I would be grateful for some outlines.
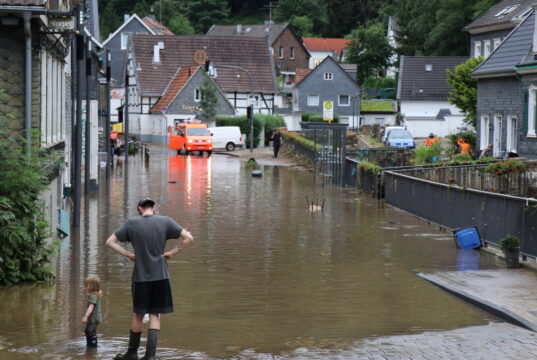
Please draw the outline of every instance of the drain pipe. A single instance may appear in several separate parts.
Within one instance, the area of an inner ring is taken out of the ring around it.
[[[24,88],[25,98],[24,121],[25,135],[27,151],[27,155],[31,155],[31,144],[32,138],[31,134],[32,124],[32,40],[31,25],[30,21],[31,17],[31,12],[24,12],[23,15],[25,39],[25,83]]]

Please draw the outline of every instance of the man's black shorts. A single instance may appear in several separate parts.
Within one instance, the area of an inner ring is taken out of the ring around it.
[[[168,278],[163,280],[144,282],[132,282],[133,312],[137,314],[161,314],[173,312],[173,303],[171,289]]]

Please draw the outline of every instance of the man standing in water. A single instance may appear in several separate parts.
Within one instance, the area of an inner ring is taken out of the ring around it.
[[[281,133],[276,129],[275,129],[271,138],[273,142],[274,158],[277,158],[278,154],[281,144]]]
[[[117,355],[114,359],[119,360],[134,360],[138,359],[137,351],[139,347],[144,314],[149,314],[149,327],[147,339],[146,352],[143,360],[154,360],[160,331],[160,321],[159,314],[169,313],[173,312],[173,303],[168,270],[166,261],[182,250],[194,240],[191,234],[169,217],[154,214],[155,203],[152,199],[146,198],[139,201],[137,208],[140,216],[131,218],[106,240],[106,245],[135,263],[133,271],[132,282],[133,314],[127,353]],[[176,238],[181,239],[177,246],[164,253],[166,240]],[[119,242],[131,242],[134,249],[134,254],[123,247]]]

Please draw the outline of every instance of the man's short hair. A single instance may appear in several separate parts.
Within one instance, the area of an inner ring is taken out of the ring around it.
[[[144,199],[139,200],[138,205],[139,207],[146,208],[154,207],[155,203],[155,201],[150,198],[142,198]]]

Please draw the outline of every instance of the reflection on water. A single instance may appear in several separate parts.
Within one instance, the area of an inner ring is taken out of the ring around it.
[[[493,257],[457,252],[450,234],[439,232],[436,227],[360,194],[355,190],[317,186],[316,197],[327,200],[323,212],[311,214],[307,211],[306,196],[313,196],[312,173],[294,168],[262,166],[263,178],[253,178],[245,162],[217,155],[212,157],[182,156],[155,153],[147,164],[134,156],[127,166],[119,161],[108,181],[102,179],[100,192],[85,200],[81,230],[62,242],[57,262],[58,278],[54,283],[22,285],[0,290],[1,312],[0,359],[108,359],[126,346],[131,314],[130,280],[132,268],[130,261],[105,248],[104,241],[128,216],[134,216],[137,200],[144,195],[159,199],[159,212],[172,217],[192,232],[196,243],[169,263],[176,312],[163,316],[159,353],[162,359],[191,358],[266,358],[276,354],[286,358],[319,358],[350,354],[360,340],[370,337],[451,329],[495,321],[492,317],[449,296],[415,276],[412,271],[495,266]],[[81,319],[86,306],[82,280],[91,273],[99,274],[105,287],[102,303],[104,321],[99,328],[99,348],[94,352],[86,352]]]

